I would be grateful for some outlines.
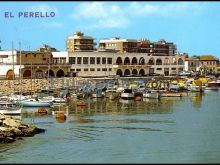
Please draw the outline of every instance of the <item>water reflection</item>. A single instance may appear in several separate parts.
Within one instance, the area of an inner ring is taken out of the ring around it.
[[[204,94],[205,93],[196,92],[195,93],[191,93],[190,95],[192,104],[193,107],[198,110],[200,107],[201,109],[202,98]]]
[[[89,121],[79,119],[82,117],[89,116],[93,116],[98,114],[117,115],[123,115],[146,114],[157,114],[172,113],[173,111],[173,107],[174,103],[180,100],[182,98],[172,98],[152,99],[150,99],[144,98],[143,101],[125,100],[121,99],[117,99],[113,101],[108,99],[102,98],[93,98],[85,100],[86,106],[77,106],[76,102],[78,101],[76,99],[70,100],[72,101],[65,105],[55,105],[55,106],[51,108],[46,108],[47,112],[46,114],[42,113],[38,113],[38,108],[23,108],[22,111],[22,118],[32,118],[49,117],[53,116],[53,112],[56,111],[61,111],[65,112],[66,116],[74,116],[77,122],[87,122]],[[65,120],[57,119],[57,122],[62,123],[66,122],[65,121]],[[201,101],[201,98],[196,96],[191,97],[197,97],[193,99],[197,99],[197,102]]]

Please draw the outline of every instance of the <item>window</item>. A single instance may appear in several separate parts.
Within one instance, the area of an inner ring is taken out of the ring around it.
[[[107,58],[107,62],[108,64],[112,64],[112,58]]]
[[[109,68],[109,71],[112,71],[112,68]]]
[[[98,68],[97,67],[97,71],[100,71],[102,69]]]
[[[81,62],[82,58],[80,57],[78,57],[77,60],[77,64],[81,64]]]
[[[158,68],[155,70],[162,70],[162,68]]]
[[[95,71],[95,69],[94,68],[90,68],[90,71]]]
[[[75,70],[77,71],[81,71],[81,69],[79,68],[77,69]]]
[[[176,70],[176,68],[171,68],[171,70]]]
[[[70,69],[70,71],[75,71],[75,69]]]
[[[90,64],[95,64],[95,57],[90,57]]]
[[[69,60],[70,65],[71,64],[75,64],[76,57],[70,57]]]
[[[100,64],[100,60],[101,62],[100,57],[96,57],[98,58],[95,60],[97,60],[96,64]]]
[[[84,57],[83,60],[83,64],[88,64],[88,57]]]
[[[107,71],[107,68],[102,68],[102,71]]]
[[[102,64],[106,64],[106,58],[104,57],[102,57]]]
[[[88,68],[84,68],[84,71],[88,71]]]

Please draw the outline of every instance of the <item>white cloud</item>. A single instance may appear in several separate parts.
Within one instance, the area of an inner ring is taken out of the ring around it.
[[[132,22],[141,17],[145,17],[154,15],[165,16],[177,16],[184,15],[188,14],[188,15],[200,13],[204,9],[206,2],[168,2],[164,3],[164,2],[157,3],[151,2],[152,3],[144,2],[133,2],[129,3],[125,2],[121,2],[121,7],[119,4],[107,2],[83,2],[74,8],[74,12],[71,13],[70,18],[77,20],[80,20],[84,24],[86,28],[123,28],[132,24]]]
[[[83,2],[78,6],[76,7],[74,11],[70,16],[70,17],[74,19],[79,20],[83,19],[84,21],[87,20],[90,22],[92,21],[92,23],[89,28],[120,28],[129,25],[130,22],[128,18],[126,17],[126,13],[124,13],[122,8],[119,6],[104,2]]]

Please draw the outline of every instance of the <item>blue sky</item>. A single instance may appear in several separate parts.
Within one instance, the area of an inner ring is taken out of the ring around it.
[[[39,2],[29,1],[18,2],[14,1],[0,1],[0,22],[1,30],[0,37],[2,50],[11,50],[12,40],[15,48],[19,49],[18,42],[21,41],[22,50],[28,49],[29,45],[31,50],[35,50],[45,44],[49,45],[56,48],[61,51],[65,51],[65,46],[66,38],[71,35],[76,31],[80,31],[87,35],[92,36],[96,42],[104,38],[110,38],[116,36],[123,38],[135,39],[146,38],[152,41],[157,41],[164,38],[167,42],[174,42],[177,46],[177,51],[188,53],[190,56],[195,55],[213,55],[220,58],[220,2],[198,1],[181,1],[177,2],[173,1],[144,1],[146,2],[136,1],[107,2],[91,1],[83,1],[79,2],[75,1],[61,1],[51,2],[43,1]],[[55,13],[55,17],[31,18],[18,17],[18,12],[40,12],[44,15],[51,12]],[[5,12],[12,12],[13,18],[5,18]]]

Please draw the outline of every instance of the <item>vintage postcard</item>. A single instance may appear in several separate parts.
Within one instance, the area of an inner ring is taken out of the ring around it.
[[[220,128],[219,124],[220,118],[219,102],[220,98],[220,49],[219,45],[220,13],[220,3],[207,1],[109,1],[0,1],[0,125],[0,163],[220,163]]]

